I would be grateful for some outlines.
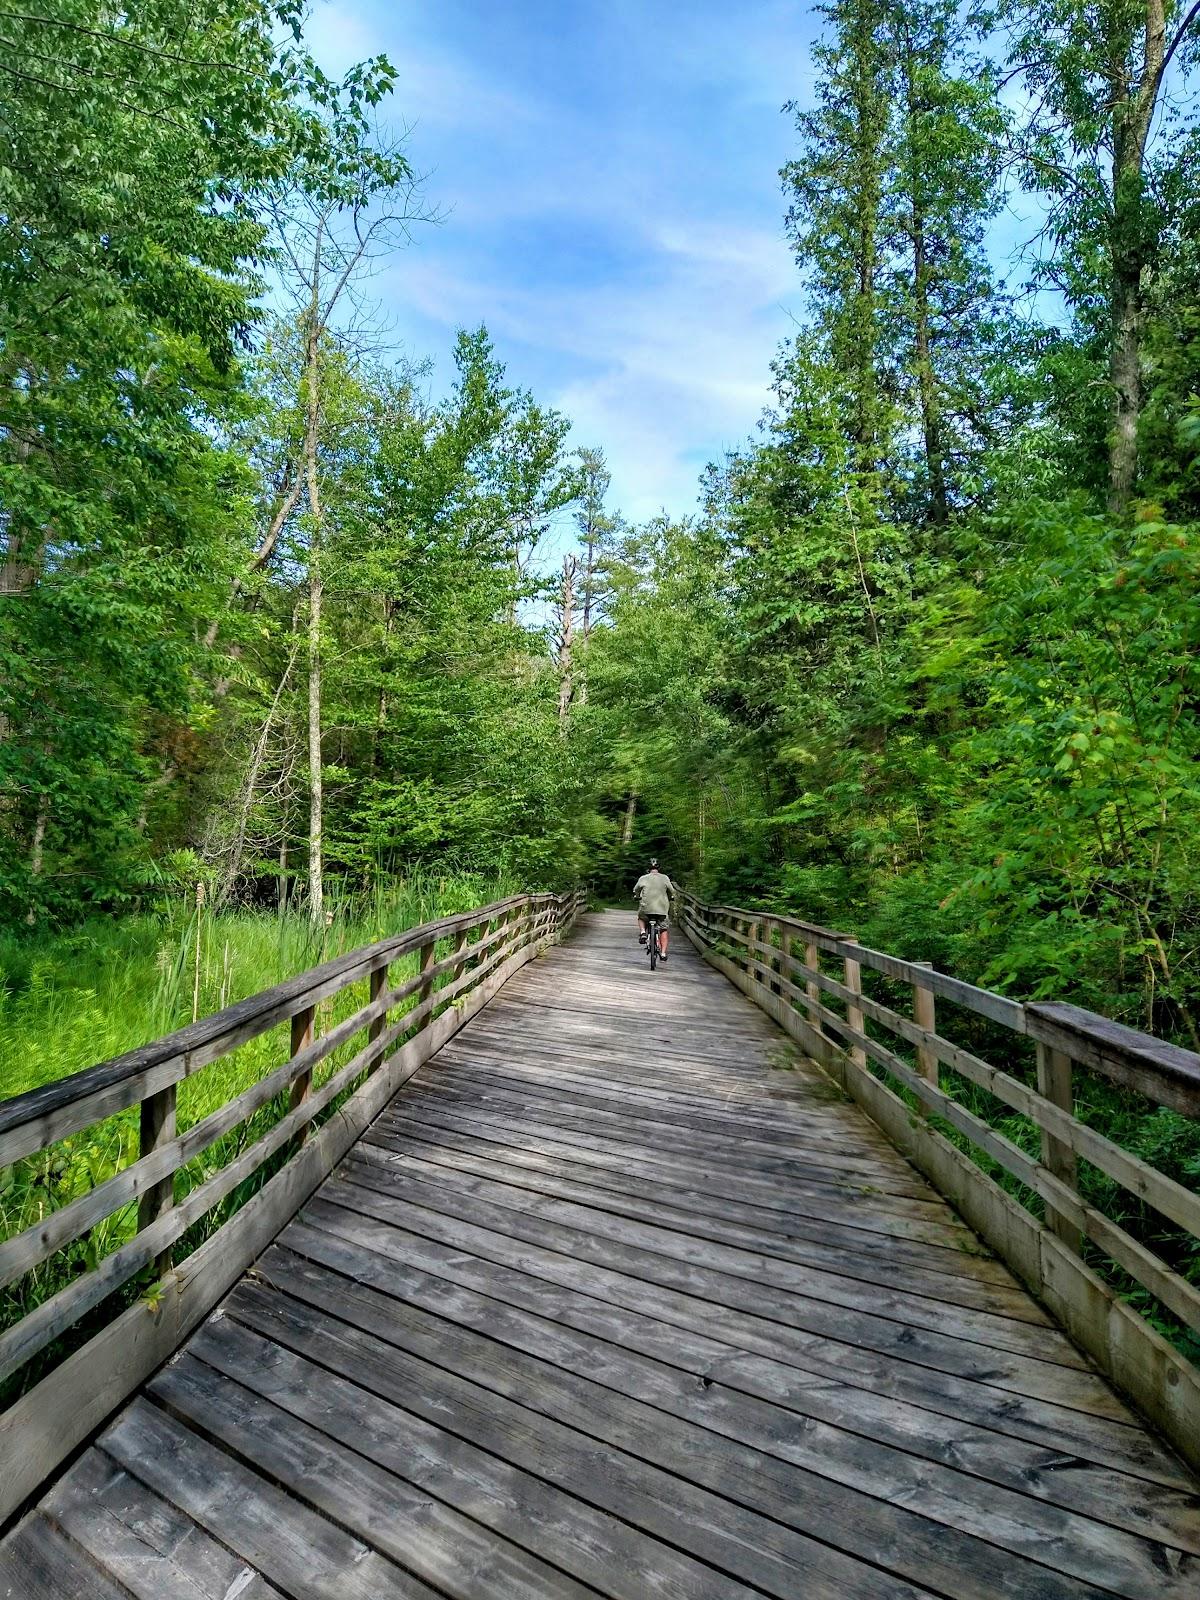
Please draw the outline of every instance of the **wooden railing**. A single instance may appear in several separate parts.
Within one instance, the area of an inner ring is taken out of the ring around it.
[[[1022,1003],[859,944],[852,936],[788,917],[703,903],[684,893],[678,899],[681,924],[694,945],[824,1066],[1056,1316],[1073,1338],[1194,1465],[1200,1466],[1200,1370],[1083,1259],[1087,1253],[1115,1263],[1187,1329],[1200,1336],[1200,1291],[1144,1242],[1081,1197],[1077,1163],[1089,1163],[1192,1240],[1200,1240],[1200,1196],[1129,1152],[1076,1116],[1074,1081],[1079,1067],[1187,1116],[1200,1116],[1200,1056],[1066,1003]],[[1036,1050],[1028,1081],[988,1062],[938,1032],[939,1001],[1031,1040]],[[1040,1148],[1036,1156],[1023,1149],[954,1096],[955,1073],[1037,1126]],[[891,999],[899,985],[911,992],[910,1016],[863,991],[863,970],[881,975]],[[982,1170],[980,1159],[991,1162],[1021,1185],[1025,1203]],[[937,1118],[960,1135],[958,1142],[937,1129]]]
[[[0,1333],[0,1375],[19,1396],[0,1416],[0,1522],[7,1518],[131,1391],[167,1358],[311,1194],[402,1084],[481,1007],[516,969],[569,929],[585,903],[582,890],[564,896],[524,895],[414,928],[326,963],[137,1050],[0,1104],[0,1172],[31,1161],[113,1118],[139,1116],[137,1155],[126,1166],[0,1244],[0,1288],[17,1282],[116,1214],[137,1214],[121,1243]],[[176,1102],[179,1084],[278,1026],[291,1022],[288,1057],[182,1132],[176,1130]],[[239,1128],[248,1142],[185,1194],[176,1194],[181,1169]],[[172,1259],[188,1231],[252,1187],[258,1177],[262,1185],[177,1266]],[[367,999],[326,1031],[318,1032],[318,1015],[365,982]],[[74,1348],[34,1385],[19,1392],[20,1374],[73,1342]],[[133,1285],[141,1297],[102,1320],[114,1294]],[[415,954],[416,972],[391,985],[390,968]],[[363,1042],[317,1081],[316,1068],[361,1038]],[[264,1127],[249,1120],[274,1105],[281,1113]]]

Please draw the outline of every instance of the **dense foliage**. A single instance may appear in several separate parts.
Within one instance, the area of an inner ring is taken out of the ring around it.
[[[602,893],[623,895],[634,857],[655,845],[699,888],[796,910],[1023,995],[1062,994],[1194,1043],[1200,1026],[1200,865],[1196,857],[1200,492],[1200,220],[1193,186],[1195,18],[1169,4],[1161,38],[1150,9],[1011,0],[983,16],[946,0],[831,0],[782,186],[810,314],[774,362],[774,402],[756,439],[708,472],[695,518],[630,528],[611,505],[603,455],[567,445],[568,422],[511,382],[482,328],[459,335],[451,392],[431,398],[424,369],[384,359],[364,314],[369,265],[418,231],[424,203],[403,153],[379,141],[369,114],[393,81],[382,59],[331,82],[305,53],[290,0],[205,0],[181,33],[176,8],[149,3],[119,16],[87,0],[55,0],[35,16],[4,12],[0,440],[4,556],[0,629],[0,908],[9,926],[41,933],[204,881],[211,901],[291,905],[322,919],[327,887],[335,899],[441,863],[545,886],[587,870]],[[1045,223],[1032,257],[1002,278],[992,231],[1010,200]],[[557,571],[540,553],[547,528],[575,521],[579,540]]]
[[[1200,1014],[1200,859],[1196,854],[1200,519],[1200,379],[1195,332],[1200,216],[1182,175],[1197,136],[1186,74],[1196,42],[1168,7],[1169,74],[1153,86],[1167,121],[1134,175],[1120,170],[1130,99],[1142,81],[1142,12],[1010,4],[1003,15],[1010,59],[996,57],[997,34],[941,1],[833,0],[813,106],[797,112],[798,150],[783,170],[789,228],[810,294],[809,324],[778,354],[774,403],[758,440],[711,472],[703,514],[646,545],[616,611],[616,705],[653,650],[661,690],[621,731],[647,838],[672,845],[684,874],[718,895],[782,906],[1027,996],[1064,995],[1196,1045]],[[1144,259],[1137,275],[1139,364],[1136,472],[1123,495],[1111,492],[1130,399],[1109,381],[1130,336],[1114,185],[1138,184]],[[1021,294],[999,281],[985,249],[989,225],[1011,195],[1043,204],[1047,228]],[[1125,73],[1125,98],[1093,92],[1095,62]],[[673,618],[671,645],[645,639],[638,611]],[[1090,210],[1063,200],[1071,185],[1090,195]],[[1027,88],[1016,112],[1001,80]]]

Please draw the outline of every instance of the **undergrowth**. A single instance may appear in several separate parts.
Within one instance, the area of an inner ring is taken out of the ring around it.
[[[431,920],[496,901],[516,892],[513,885],[465,873],[400,882],[366,900],[336,902],[323,928],[300,915],[236,909],[209,916],[204,908],[168,902],[152,913],[118,920],[95,920],[68,932],[21,938],[0,935],[0,1100],[23,1093],[124,1053],[343,953]],[[0,1238],[10,1238],[113,1176],[138,1156],[139,1112],[135,1106],[0,1171]],[[134,1235],[137,1206],[131,1202],[0,1293],[0,1328],[12,1326]],[[182,1133],[267,1074],[289,1054],[289,1025],[285,1022],[179,1083],[176,1127]],[[283,1092],[180,1169],[175,1180],[176,1203],[263,1136],[288,1111],[288,1096]],[[114,1309],[154,1290],[152,1269],[125,1284],[0,1390],[0,1401],[23,1389],[112,1316]],[[269,1179],[287,1157],[285,1148],[194,1224],[174,1248],[176,1261],[190,1253]],[[323,1034],[367,1001],[365,978],[319,1006],[316,1031]],[[312,1078],[316,1090],[362,1047],[361,1032],[322,1062]],[[415,955],[392,964],[393,985],[415,970]],[[341,1092],[316,1120],[328,1120],[345,1098]]]

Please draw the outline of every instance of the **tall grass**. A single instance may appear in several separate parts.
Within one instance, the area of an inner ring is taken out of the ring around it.
[[[0,1099],[19,1094],[125,1052],[340,954],[427,921],[492,902],[517,891],[512,884],[468,874],[445,874],[395,883],[368,898],[335,904],[325,926],[317,927],[301,915],[229,909],[211,917],[202,906],[166,905],[154,914],[91,922],[71,932],[25,939],[0,937]],[[138,1155],[138,1111],[133,1107],[0,1172],[0,1238],[11,1237],[110,1177]],[[0,1327],[10,1326],[133,1235],[137,1208],[131,1204],[7,1288],[0,1297]],[[285,1060],[290,1044],[286,1022],[181,1082],[176,1119],[182,1133]],[[282,1094],[181,1169],[175,1180],[179,1199],[265,1133],[288,1109]],[[137,1278],[13,1380],[22,1389],[112,1314],[112,1300],[126,1305],[149,1285]],[[278,1159],[239,1186],[176,1245],[176,1259],[188,1254],[277,1170]],[[364,979],[322,1005],[317,1027],[324,1032],[365,1003],[368,988]],[[322,1062],[314,1075],[314,1088],[325,1082],[362,1044],[358,1036]],[[392,966],[393,983],[415,968],[413,956]]]
[[[334,956],[433,918],[466,910],[517,891],[511,883],[460,873],[401,880],[367,898],[334,902],[328,926],[318,929],[304,915],[230,909],[215,915],[182,902],[168,903],[154,914],[92,920],[72,931],[30,938],[0,932],[0,1099],[11,1097],[147,1043],[191,1021],[194,1009],[202,1017]],[[198,1006],[194,1007],[197,955],[199,960]]]

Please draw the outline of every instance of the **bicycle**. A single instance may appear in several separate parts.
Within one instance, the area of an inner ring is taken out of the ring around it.
[[[665,919],[661,916],[648,915],[644,917],[647,927],[647,937],[646,942],[649,953],[651,972],[655,971],[661,954],[660,945],[661,930]]]

